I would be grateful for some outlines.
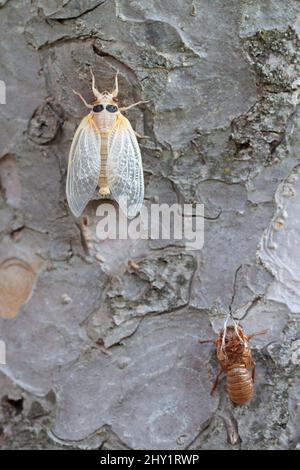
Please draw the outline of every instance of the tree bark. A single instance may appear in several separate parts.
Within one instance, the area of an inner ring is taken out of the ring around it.
[[[299,233],[300,184],[299,173],[299,1],[209,0],[130,2],[125,0],[13,1],[0,1],[2,61],[1,67],[0,236],[0,336],[3,365],[0,374],[0,447],[5,448],[46,448],[169,449],[299,449],[300,390],[299,289],[300,264]],[[68,152],[75,129],[87,111],[71,89],[75,89],[92,103],[90,67],[94,70],[98,90],[112,90],[115,73],[119,70],[119,107],[141,100],[151,101],[126,113],[136,132],[149,136],[149,140],[140,140],[144,169],[146,201],[172,204],[178,202],[204,204],[204,244],[202,250],[186,250],[182,244],[169,240],[98,240],[96,234],[98,200],[90,201],[81,220],[75,220],[66,204],[65,187]],[[221,382],[213,398],[209,394],[217,369],[214,348],[199,344],[199,340],[215,338],[230,310],[240,319],[247,334],[267,328],[267,335],[253,339],[253,353],[257,368],[254,399],[247,406],[233,407]]]

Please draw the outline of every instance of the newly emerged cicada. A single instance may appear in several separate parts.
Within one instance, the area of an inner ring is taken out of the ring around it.
[[[91,69],[92,81],[92,90],[96,99],[93,104],[88,104],[80,94],[74,91],[91,111],[81,122],[74,136],[70,150],[66,189],[67,200],[72,213],[79,218],[98,186],[100,195],[105,196],[111,195],[118,203],[124,214],[131,219],[140,211],[144,197],[144,184],[141,154],[135,132],[127,118],[121,112],[145,102],[140,101],[127,107],[119,108],[116,103],[116,98],[118,94],[118,72],[115,78],[115,88],[111,93],[106,91],[100,94],[95,85],[95,78]]]

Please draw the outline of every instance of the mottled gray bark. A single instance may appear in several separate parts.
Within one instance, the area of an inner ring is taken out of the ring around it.
[[[192,0],[184,1],[73,0],[0,1],[2,58],[0,79],[6,83],[6,104],[1,104],[0,195],[0,341],[5,341],[7,360],[0,373],[0,444],[2,448],[58,448],[211,449],[294,449],[300,447],[300,331],[300,247],[299,108],[298,104],[299,72],[300,3],[296,0]],[[90,65],[94,69],[99,89],[111,89],[116,69],[120,70],[120,104],[125,105],[146,98],[151,103],[127,113],[136,130],[151,137],[141,142],[147,201],[171,202],[199,202],[205,205],[205,240],[203,250],[190,252],[171,242],[96,241],[95,232],[95,201],[88,204],[89,228],[74,220],[67,207],[65,193],[67,156],[74,130],[86,110],[71,89],[77,89],[91,102]],[[214,397],[209,393],[217,368],[213,347],[200,345],[198,339],[211,338],[220,329],[230,305],[248,333],[269,327],[268,334],[253,341],[257,372],[254,398],[247,406],[235,407],[229,401],[222,383]],[[233,432],[235,444],[227,442]]]

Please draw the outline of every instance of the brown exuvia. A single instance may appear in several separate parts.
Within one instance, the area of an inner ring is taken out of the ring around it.
[[[255,364],[252,358],[251,350],[249,342],[254,336],[265,334],[266,331],[257,332],[247,336],[244,331],[241,325],[231,325],[221,330],[215,341],[211,340],[199,341],[202,343],[213,342],[216,347],[217,357],[220,364],[220,368],[210,394],[213,394],[219,382],[222,373],[227,373],[227,391],[232,402],[241,405],[246,403],[252,399],[254,391],[255,368]]]

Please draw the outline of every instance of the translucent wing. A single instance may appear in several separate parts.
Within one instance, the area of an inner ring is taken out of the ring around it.
[[[98,130],[92,116],[88,114],[81,122],[74,136],[69,155],[68,171],[67,178],[66,193],[69,206],[72,212],[76,217],[80,216],[88,202],[91,198],[97,186],[100,172],[100,160],[101,138]]]
[[[110,190],[113,196],[117,201],[124,214],[129,218],[133,218],[140,211],[144,197],[144,184],[142,163],[140,149],[136,137],[129,121],[123,115],[119,115],[117,122],[110,135],[108,141],[107,176]]]

